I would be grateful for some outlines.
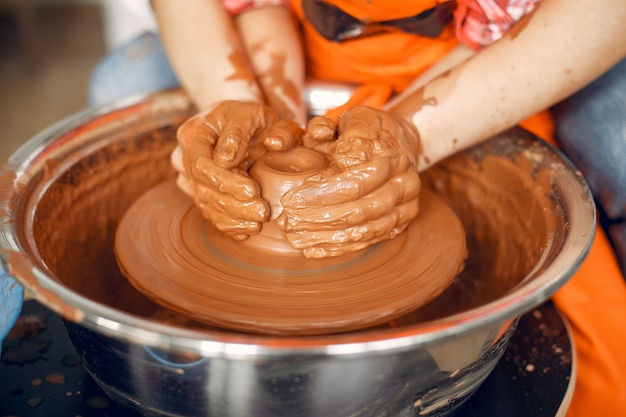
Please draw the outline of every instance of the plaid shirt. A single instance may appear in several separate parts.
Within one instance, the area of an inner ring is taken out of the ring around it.
[[[249,9],[258,7],[276,5],[282,5],[289,6],[289,0],[222,0],[222,4],[228,13],[233,16],[243,12]]]
[[[457,7],[454,14],[456,36],[462,42],[475,49],[479,49],[492,43],[502,38],[512,26],[524,16],[533,11],[541,0],[457,0]],[[289,5],[289,0],[221,0],[225,8],[232,16],[238,14],[248,9],[258,7],[270,5]]]
[[[492,43],[503,37],[514,24],[527,14],[533,11],[541,0],[459,0],[454,16],[457,38],[462,42],[475,49],[479,49]]]

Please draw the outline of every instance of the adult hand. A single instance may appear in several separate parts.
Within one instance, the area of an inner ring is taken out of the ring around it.
[[[320,174],[308,179],[300,186],[286,193],[281,200],[283,210],[277,221],[292,246],[302,250],[306,257],[319,258],[339,255],[364,248],[381,241],[393,238],[402,232],[418,213],[418,196],[421,184],[415,162],[421,147],[417,130],[406,121],[394,119],[391,115],[383,111],[361,106],[347,111],[339,120],[336,126],[330,119],[322,117],[313,118],[306,127],[303,139],[304,146],[328,153],[332,159],[331,166]]]
[[[302,131],[298,124],[292,121],[279,118],[277,112],[266,105],[250,102],[225,101],[217,104],[208,110],[190,118],[177,130],[178,146],[172,154],[172,164],[178,172],[177,182],[179,187],[192,198],[204,217],[208,219],[220,230],[238,240],[242,240],[260,231],[263,223],[268,220],[270,212],[268,203],[262,199],[259,186],[248,174],[249,167],[266,151],[281,151],[289,148],[300,140]]]

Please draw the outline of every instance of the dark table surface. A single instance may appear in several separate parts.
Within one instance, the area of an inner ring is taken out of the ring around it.
[[[70,342],[60,317],[32,299],[24,303],[23,310],[13,330],[5,341],[0,358],[0,417],[68,416],[97,417],[104,416],[135,417],[139,414],[115,403],[99,388],[80,363],[80,359]],[[546,303],[522,317],[506,351],[494,370],[475,394],[455,413],[453,417],[552,417],[564,415],[572,391],[573,379],[572,346],[567,328],[561,316],[551,303]]]

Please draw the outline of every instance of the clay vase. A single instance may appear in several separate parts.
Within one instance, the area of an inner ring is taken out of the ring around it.
[[[343,332],[386,323],[430,302],[448,287],[463,268],[467,253],[464,229],[456,214],[436,195],[425,189],[420,193],[419,214],[409,224],[405,232],[393,238],[360,250],[333,257],[308,259],[288,242],[275,221],[282,211],[281,196],[331,165],[329,156],[307,148],[295,148],[284,152],[264,154],[248,172],[260,183],[262,196],[269,202],[271,215],[259,234],[242,241],[227,236],[202,217],[192,200],[171,181],[158,185],[144,194],[127,211],[119,223],[116,235],[115,252],[120,269],[134,287],[162,306],[195,321],[234,330],[257,333],[307,335]]]
[[[270,205],[270,221],[263,224],[263,228],[259,234],[251,236],[241,244],[263,251],[286,254],[300,254],[300,250],[293,247],[286,239],[276,223],[276,219],[281,213],[283,208],[280,202],[281,197],[287,192],[299,186],[308,178],[328,167],[329,159],[327,155],[311,149],[302,147],[297,147],[281,152],[268,152],[261,156],[254,164],[249,171],[250,176],[259,183],[262,196]]]

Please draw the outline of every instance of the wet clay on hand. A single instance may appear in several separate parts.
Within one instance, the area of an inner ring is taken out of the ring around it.
[[[419,195],[420,214],[407,224],[405,233],[362,250],[347,253],[342,256],[319,259],[306,258],[285,241],[273,222],[283,209],[279,198],[316,172],[327,169],[328,156],[309,149],[297,148],[285,154],[266,153],[259,161],[259,169],[251,168],[250,173],[258,176],[264,198],[270,201],[271,215],[260,234],[244,242],[231,239],[202,217],[199,208],[172,182],[166,182],[147,192],[126,212],[117,229],[115,250],[119,266],[132,285],[161,305],[200,322],[240,331],[259,333],[308,335],[349,331],[388,322],[426,304],[446,289],[463,268],[467,252],[463,226],[452,210],[430,191],[425,190]]]
[[[305,130],[303,145],[330,154],[332,161],[331,166],[308,180],[301,186],[287,193],[282,200],[284,211],[278,219],[279,225],[293,246],[303,250],[304,256],[316,258],[341,255],[364,248],[385,240],[392,239],[402,233],[419,211],[418,196],[420,189],[420,180],[416,168],[415,160],[420,152],[420,143],[418,134],[414,127],[401,120],[396,120],[383,111],[361,106],[347,111],[339,120],[337,126],[328,118],[318,117],[311,120]]]
[[[301,129],[295,122],[279,118],[277,112],[268,106],[256,103],[225,101],[191,118],[180,127],[177,135],[180,146],[172,153],[172,162],[179,174],[178,179],[178,186],[192,197],[204,217],[210,220],[218,229],[236,239],[241,240],[261,231],[261,223],[269,219],[269,207],[267,201],[263,199],[257,183],[248,174],[249,166],[267,151],[281,151],[291,147],[301,139]]]

